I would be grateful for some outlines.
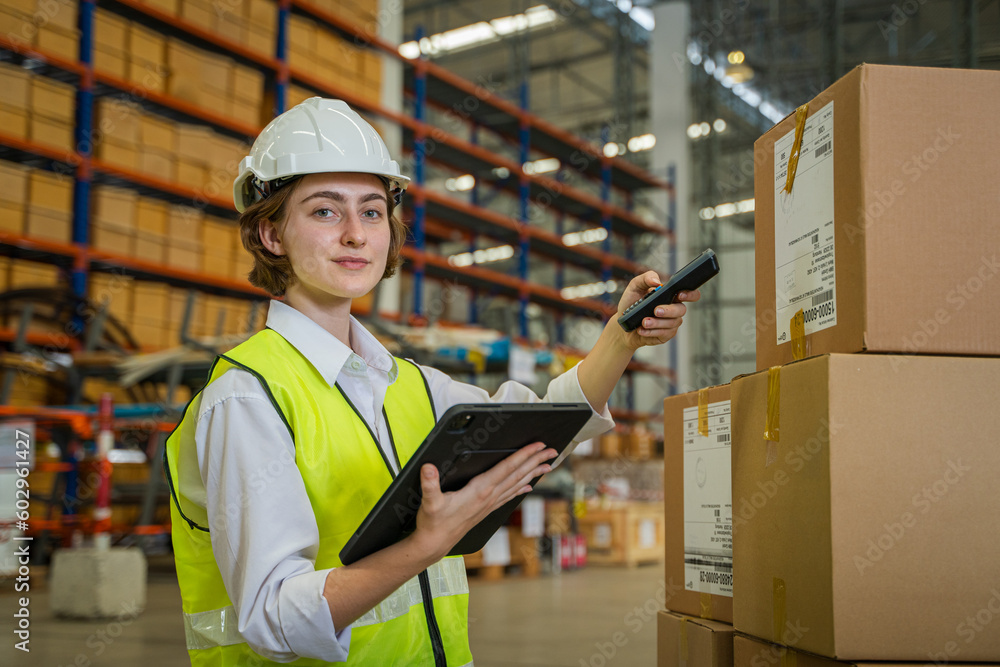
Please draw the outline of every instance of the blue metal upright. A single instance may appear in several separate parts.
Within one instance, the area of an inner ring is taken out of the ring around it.
[[[420,123],[414,134],[414,182],[420,189],[414,200],[413,236],[415,248],[419,253],[413,272],[414,290],[413,315],[418,318],[422,318],[423,300],[424,260],[423,255],[426,249],[425,228],[425,201],[423,192],[425,181],[426,142],[422,125],[425,121],[427,100],[425,58],[422,53],[420,57],[414,64],[415,70],[414,93],[415,91],[414,112],[415,119]],[[425,34],[422,26],[416,28],[416,40],[419,45]]]
[[[279,115],[286,110],[287,102],[287,93],[289,82],[289,68],[287,59],[289,27],[291,11],[291,0],[279,0],[278,7],[277,36],[275,50],[275,57],[279,62],[279,69],[276,77],[275,84],[274,115]]]
[[[83,69],[76,95],[75,126],[74,133],[75,147],[80,159],[75,171],[72,228],[72,243],[86,246],[89,242],[89,219],[92,171],[91,159],[93,150],[92,140],[93,116],[93,61],[95,0],[84,0],[79,3],[78,26],[80,33],[78,56]],[[84,297],[87,292],[87,263],[79,256],[71,271],[71,286],[75,296]],[[77,325],[82,326],[82,321],[76,321]]]
[[[528,254],[530,250],[527,229],[529,222],[529,208],[530,188],[528,179],[524,171],[524,165],[529,161],[530,151],[530,126],[526,117],[522,116],[519,126],[519,154],[521,170],[519,178],[519,215],[522,226],[519,241],[519,279],[525,283],[528,279]],[[520,306],[519,311],[520,333],[522,338],[528,338],[528,295],[522,285],[522,290],[519,296]],[[528,80],[523,80],[520,87],[520,105],[523,112],[527,113],[529,106],[529,95]]]

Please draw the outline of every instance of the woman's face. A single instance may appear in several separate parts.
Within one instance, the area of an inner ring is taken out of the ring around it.
[[[390,230],[385,186],[376,175],[357,173],[308,174],[298,183],[289,200],[286,222],[279,227],[280,247],[289,258],[295,277],[288,287],[288,292],[303,291],[315,302],[334,297],[350,299],[361,297],[372,290],[382,277],[386,266],[390,242]]]

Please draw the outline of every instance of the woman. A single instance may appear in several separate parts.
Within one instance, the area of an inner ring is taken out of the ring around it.
[[[528,481],[548,471],[555,452],[538,443],[527,446],[455,493],[442,493],[433,465],[421,469],[422,499],[415,532],[401,542],[345,567],[338,559],[339,551],[441,414],[454,404],[473,402],[589,402],[595,412],[576,440],[591,438],[614,426],[605,403],[636,348],[672,339],[686,309],[683,304],[666,305],[643,329],[627,334],[610,321],[593,350],[577,367],[552,380],[544,400],[519,383],[506,382],[494,395],[407,360],[394,358],[350,313],[351,300],[366,294],[398,267],[406,230],[393,214],[407,183],[375,130],[341,101],[311,98],[273,120],[258,137],[233,187],[244,247],[255,257],[250,282],[285,300],[271,300],[266,329],[217,360],[205,388],[193,399],[167,445],[167,468],[172,494],[173,538],[189,654],[193,665],[251,665],[298,660],[295,664],[424,665],[471,665],[467,633],[468,586],[461,557],[445,558],[451,547],[487,514],[528,489]],[[653,271],[631,281],[618,308],[623,309],[660,282]],[[698,300],[697,291],[681,299]]]

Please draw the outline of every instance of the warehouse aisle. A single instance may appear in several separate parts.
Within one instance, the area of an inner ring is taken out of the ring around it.
[[[508,667],[519,666],[572,667],[605,665],[642,666],[655,664],[656,609],[662,608],[663,569],[659,564],[632,569],[592,567],[581,571],[532,579],[507,579],[502,582],[472,582],[470,635],[477,667]],[[69,622],[55,619],[48,610],[48,591],[31,591],[32,634],[30,656],[14,650],[7,641],[0,648],[0,664],[49,666],[90,665],[94,667],[132,665],[147,667],[183,667],[189,664],[183,648],[183,628],[180,615],[180,598],[174,574],[164,568],[155,568],[150,572],[147,610],[135,618],[125,609],[122,618],[96,622]],[[4,589],[0,600],[13,596],[11,589]],[[638,611],[648,602],[651,613]]]

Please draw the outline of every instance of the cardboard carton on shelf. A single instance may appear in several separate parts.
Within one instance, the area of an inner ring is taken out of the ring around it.
[[[134,281],[131,277],[115,273],[110,274],[92,273],[89,279],[89,298],[96,308],[104,307],[110,315],[122,322],[126,322],[133,311],[133,301]]]
[[[176,124],[176,143],[174,149],[179,159],[190,163],[203,164],[207,163],[206,152],[206,146],[214,134],[212,130],[204,126],[180,123]]]
[[[732,442],[730,384],[668,397],[664,402],[665,581],[676,586],[677,590],[667,604],[669,609],[687,614],[733,623],[733,570],[731,462]]]
[[[31,107],[33,114],[38,114],[53,120],[68,123],[74,123],[75,114],[76,88],[72,85],[53,80],[43,76],[32,77],[31,84]]]
[[[580,533],[586,536],[589,563],[603,565],[624,565],[633,567],[641,563],[663,562],[664,526],[663,507],[661,503],[653,503],[626,501],[605,508],[588,506],[586,512],[577,518]]]
[[[173,153],[167,153],[152,149],[144,149],[139,155],[139,159],[137,168],[140,172],[165,181],[175,181],[176,175],[175,159]]]
[[[167,41],[166,54],[166,64],[168,72],[167,85],[167,93],[181,100],[196,104],[200,104],[202,57],[202,51],[188,45],[180,40],[170,37]]]
[[[111,186],[98,186],[93,189],[93,219],[114,223],[115,225],[126,228],[134,228],[136,222],[139,197],[135,191]]]
[[[94,15],[94,40],[95,46],[103,46],[119,52],[125,52],[128,46],[127,41],[129,26],[128,20],[113,12],[97,8]]]
[[[164,65],[136,58],[132,58],[128,63],[127,80],[134,84],[142,90],[162,94],[166,93],[168,73]]]
[[[31,15],[26,12],[4,6],[0,6],[0,34],[4,34],[10,41],[24,45],[31,44],[35,38],[36,30],[31,21]]]
[[[186,159],[177,159],[175,167],[175,178],[176,182],[187,187],[196,188],[203,186],[207,179],[208,172],[203,162],[191,162]]]
[[[235,43],[244,45],[247,39],[248,22],[242,15],[233,13],[229,11],[218,12],[215,18],[215,31],[218,35]]]
[[[197,27],[210,32],[214,32],[216,11],[213,8],[213,4],[204,0],[180,0],[179,14],[181,18]]]
[[[78,3],[74,0],[53,0],[50,3],[45,0],[36,0],[35,5],[35,13],[43,12],[48,24],[54,26],[68,30],[75,30],[78,26]]]
[[[22,67],[7,63],[0,63],[0,85],[5,92],[2,103],[6,106],[23,111],[29,109],[32,79],[31,73]]]
[[[43,170],[38,169],[29,171],[28,180],[28,204],[33,207],[43,207],[58,213],[70,214],[72,210],[73,192],[73,181],[71,177]]]
[[[131,256],[134,251],[134,240],[135,232],[134,228],[117,224],[113,222],[101,220],[93,220],[90,226],[91,237],[90,239],[93,249],[123,256]]]
[[[0,232],[4,232],[19,235],[24,235],[25,215],[25,204],[0,200]]]
[[[233,78],[234,62],[226,57],[206,52],[202,54],[201,81],[202,88],[206,88],[218,95],[229,96],[232,88]]]
[[[952,661],[1000,660],[1000,632],[982,632],[966,643],[960,629],[981,610],[1000,607],[1000,571],[996,566],[1000,518],[994,503],[983,500],[995,497],[995,471],[1000,468],[1000,449],[996,445],[1000,414],[995,408],[1000,389],[1000,358],[918,356],[906,359],[885,355],[832,353],[732,380],[734,625],[738,631],[787,644],[786,629],[799,625],[810,628],[795,644],[795,648],[838,659],[921,661],[953,644]]]
[[[124,145],[118,143],[110,139],[105,140],[95,144],[94,157],[98,160],[110,166],[133,171],[137,170],[139,161],[139,154],[134,146]]]
[[[31,205],[26,210],[25,235],[31,238],[44,240],[67,244],[71,242],[72,219],[70,214],[39,206]]]
[[[167,213],[165,234],[171,241],[182,242],[196,242],[200,243],[203,215],[200,210],[189,206],[169,205]]]
[[[99,149],[102,143],[110,142],[125,147],[134,148],[139,144],[141,111],[135,104],[124,99],[114,98],[100,98],[95,101],[95,128],[97,136],[95,140],[95,151]]]
[[[129,59],[127,51],[102,45],[95,45],[93,57],[93,64],[95,71],[124,80],[127,78],[129,69]]]
[[[161,236],[165,236],[167,231],[167,223],[169,212],[167,204],[156,200],[143,197],[140,197],[136,206],[136,226],[137,230]]]
[[[167,318],[170,286],[162,283],[143,281],[136,281],[133,290],[133,318],[143,321],[159,321]]]
[[[263,73],[255,69],[238,64],[234,66],[232,82],[233,86],[232,91],[234,99],[241,100],[248,103],[252,106],[260,106],[263,100],[263,95],[265,78]]]
[[[757,368],[761,369],[793,361],[791,319],[800,308],[803,312],[806,356],[827,353],[883,352],[911,354],[1000,355],[1000,290],[995,287],[1000,269],[994,250],[1000,245],[995,188],[985,165],[993,164],[1000,149],[1000,132],[983,132],[982,119],[992,115],[1000,102],[1000,71],[860,65],[809,102],[803,129],[801,152],[790,193],[785,191],[798,114],[784,119],[755,142],[755,232]]]
[[[0,102],[0,125],[3,129],[4,133],[21,139],[27,139],[29,134],[28,130],[29,126],[27,113],[25,110],[8,106]]]
[[[202,270],[202,249],[199,243],[176,241],[171,239],[166,247],[165,256],[165,261],[167,265],[175,268],[193,272],[198,272]]]
[[[173,153],[177,139],[176,123],[168,119],[159,117],[153,114],[146,113],[140,116],[140,131],[139,140],[143,150],[153,150],[168,154]]]
[[[177,15],[179,11],[179,4],[180,0],[143,0],[144,3],[155,10],[170,15]]]
[[[164,234],[137,229],[135,232],[134,245],[134,257],[145,262],[160,264],[166,263],[166,250],[167,240]]]
[[[54,265],[24,260],[10,259],[9,289],[15,289],[33,287],[54,287],[59,285],[61,281],[60,269]]]
[[[657,615],[657,667],[733,667],[733,626],[729,624],[670,611],[659,611]]]
[[[138,23],[131,23],[128,30],[127,50],[131,59],[143,61],[156,65],[166,65],[166,37]]]
[[[72,153],[75,149],[73,124],[49,119],[39,115],[32,115],[29,120],[29,127],[28,138],[33,142],[51,148]]]
[[[46,54],[58,57],[70,62],[77,62],[79,51],[80,31],[76,29],[68,29],[57,26],[46,24],[34,30],[33,42],[34,46]]]
[[[28,191],[29,177],[32,171],[29,167],[16,163],[0,160],[0,178],[4,182],[4,187],[0,189],[0,202],[24,205],[28,199]]]

